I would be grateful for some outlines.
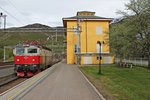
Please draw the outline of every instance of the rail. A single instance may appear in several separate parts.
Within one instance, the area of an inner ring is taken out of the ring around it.
[[[7,65],[11,65],[15,62],[12,61],[10,62],[0,62],[0,66]]]
[[[0,78],[0,87],[1,87],[19,78],[20,77],[18,77],[13,74],[6,76]]]

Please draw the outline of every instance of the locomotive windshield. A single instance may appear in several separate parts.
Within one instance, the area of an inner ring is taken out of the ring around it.
[[[28,48],[28,53],[37,53],[37,48]]]
[[[21,55],[25,53],[25,49],[23,48],[16,48],[16,54]]]

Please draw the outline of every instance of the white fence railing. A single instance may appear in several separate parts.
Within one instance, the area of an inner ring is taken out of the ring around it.
[[[124,59],[122,60],[123,62],[132,63],[135,65],[148,66],[148,59],[142,58],[127,58],[129,59]],[[119,63],[120,61],[119,57],[118,59],[117,57],[115,60],[115,63]]]

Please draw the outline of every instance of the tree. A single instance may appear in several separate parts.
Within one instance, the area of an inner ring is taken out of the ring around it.
[[[123,42],[129,42],[133,45],[126,44],[122,46],[122,47],[126,49],[127,54],[132,54],[131,52],[135,51],[134,52],[133,54],[140,53],[141,51],[144,52],[140,55],[144,54],[148,59],[148,68],[150,68],[150,0],[130,0],[130,2],[129,3],[125,5],[127,11],[119,11],[118,13],[122,14],[124,19],[123,22],[117,31],[123,31],[118,33],[120,36],[120,38],[124,38],[122,39],[126,41],[120,41]],[[113,31],[111,31],[111,34],[113,34]],[[140,49],[135,49],[138,48]],[[118,32],[114,32],[116,33]],[[130,46],[127,46],[128,45]]]
[[[130,49],[133,48],[134,41],[132,40],[135,40],[135,35],[133,34],[128,34],[132,31],[130,30],[135,31],[130,27],[131,28],[127,28],[128,26],[126,22],[128,22],[124,19],[122,20],[117,23],[115,23],[111,24],[110,31],[110,41],[111,53],[112,51],[115,55],[116,53],[116,56],[120,58],[120,62],[122,62],[122,58],[126,57],[131,55],[131,50],[132,52],[134,51]]]

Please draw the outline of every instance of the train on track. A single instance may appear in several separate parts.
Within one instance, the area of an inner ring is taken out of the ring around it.
[[[40,72],[49,67],[54,63],[53,56],[51,49],[48,48],[41,45],[40,44],[39,42],[31,41],[27,41],[22,44],[18,44],[13,50],[14,58],[15,72],[17,76],[22,77],[30,77]]]

